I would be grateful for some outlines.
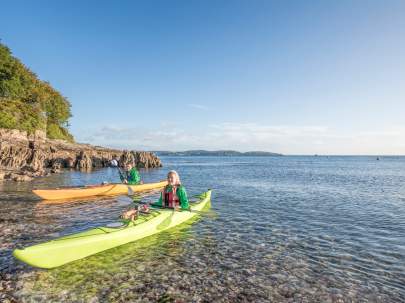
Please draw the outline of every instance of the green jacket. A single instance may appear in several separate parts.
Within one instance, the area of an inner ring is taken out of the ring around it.
[[[176,193],[179,199],[181,209],[185,209],[185,210],[189,209],[189,202],[187,196],[186,190],[185,190],[184,186],[180,185],[177,189]],[[155,203],[152,205],[160,206],[160,208],[163,204],[163,194],[161,193],[159,200]],[[172,187],[171,185],[167,185],[164,189],[165,192],[172,192]]]
[[[121,173],[121,171],[119,169],[120,177],[120,178],[123,183],[126,179],[128,183],[126,184],[131,185],[135,185],[139,184],[141,180],[140,175],[138,171],[134,166],[132,169],[127,172]]]

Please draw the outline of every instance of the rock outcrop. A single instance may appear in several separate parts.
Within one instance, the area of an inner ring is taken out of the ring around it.
[[[135,165],[139,168],[150,168],[162,166],[160,159],[152,153],[148,152],[130,151],[125,151],[112,149],[84,144],[69,143],[62,140],[55,140],[47,139],[43,132],[38,131],[34,134],[30,135],[23,131],[4,129],[0,129],[0,180],[7,179],[17,181],[28,181],[35,177],[44,176],[50,173],[57,173],[65,168],[83,170],[87,171],[96,168],[109,166],[111,159],[117,159],[122,166],[128,163]]]

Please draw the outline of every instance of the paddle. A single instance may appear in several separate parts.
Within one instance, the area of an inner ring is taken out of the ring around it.
[[[126,178],[125,179],[124,174],[118,165],[115,167],[117,167],[119,175],[121,182],[125,182],[123,181],[127,179]]]
[[[120,178],[123,184],[126,184],[128,189],[128,195],[134,195],[134,191],[128,183],[128,176],[126,178],[124,175],[124,171],[123,173],[119,167],[118,165],[117,167],[119,172]],[[143,183],[144,182],[140,180],[138,184],[132,184],[135,185],[142,185]],[[127,183],[124,183],[124,179],[125,181],[126,179]],[[126,172],[125,175],[127,175]]]
[[[130,185],[127,185],[128,191],[128,195],[130,196],[134,196],[135,192],[133,190]]]
[[[151,205],[154,203],[146,202],[142,202],[140,201],[137,203],[146,204],[153,209],[167,209],[164,207],[157,206],[155,205]],[[193,195],[195,196],[191,196],[191,199],[188,201],[191,202],[191,203],[200,201],[201,197],[201,195]],[[183,210],[180,208],[178,209],[181,211],[188,211],[193,213],[200,214],[200,215],[206,213],[206,212],[196,210],[192,210],[190,207],[188,210]],[[128,196],[130,196],[132,198],[135,194],[131,187],[128,185],[127,184],[128,190]],[[174,208],[173,210],[175,210]]]
[[[125,180],[126,180],[128,179],[124,177],[124,172],[120,169],[119,165],[115,166],[117,167],[120,179],[123,184],[125,184],[124,181]],[[134,191],[133,190],[130,186],[130,185],[127,184],[128,194],[129,196],[133,196],[134,195]]]

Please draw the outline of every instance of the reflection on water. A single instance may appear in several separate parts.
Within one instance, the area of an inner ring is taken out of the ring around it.
[[[105,197],[59,204],[45,204],[29,193],[30,188],[118,181],[112,170],[100,170],[90,174],[72,172],[35,180],[34,184],[1,183],[0,215],[0,275],[8,295],[20,301],[57,302],[106,302],[154,302],[158,301],[231,302],[396,302],[405,301],[405,157],[382,158],[376,162],[374,157],[333,157],[229,158],[203,157],[162,158],[166,168],[142,172],[146,182],[164,179],[167,171],[172,168],[179,171],[189,194],[193,195],[213,187],[212,211],[194,222],[154,236],[107,251],[53,270],[37,270],[23,264],[10,257],[14,247],[30,245],[113,221],[129,205],[126,197]],[[155,200],[159,194],[153,193],[144,199]]]
[[[183,243],[191,238],[190,228],[192,223],[199,219],[196,218],[175,228],[169,232],[165,232],[125,245],[115,248],[52,270],[33,272],[31,276],[27,276],[24,288],[21,292],[21,298],[30,298],[35,294],[41,296],[46,288],[47,300],[61,300],[60,293],[65,292],[64,300],[74,301],[80,298],[88,300],[96,296],[100,299],[110,301],[119,297],[129,299],[139,296],[143,291],[145,274],[149,272],[149,279],[163,261],[169,257],[180,257],[184,251]],[[126,287],[131,285],[138,290],[138,294],[131,294]],[[117,280],[122,285],[116,285]]]

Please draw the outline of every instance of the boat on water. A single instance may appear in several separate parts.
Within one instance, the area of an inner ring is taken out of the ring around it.
[[[199,195],[195,203],[190,203],[190,210],[177,210],[166,208],[152,209],[149,213],[140,215],[135,221],[122,220],[116,224],[110,224],[106,226],[102,226],[78,233],[59,238],[40,244],[21,249],[15,249],[13,253],[14,257],[32,266],[42,268],[54,268],[76,260],[131,242],[144,238],[171,228],[189,220],[210,206],[211,194],[211,189]]]
[[[95,196],[100,196],[117,195],[137,192],[155,189],[162,188],[167,185],[167,180],[157,182],[135,185],[130,185],[119,183],[113,183],[97,185],[89,185],[78,187],[64,187],[52,189],[35,189],[31,191],[41,198],[45,200],[56,200],[71,199],[88,197]]]

